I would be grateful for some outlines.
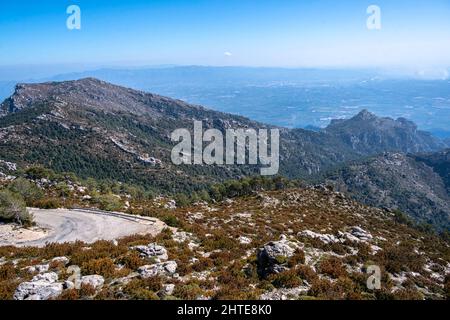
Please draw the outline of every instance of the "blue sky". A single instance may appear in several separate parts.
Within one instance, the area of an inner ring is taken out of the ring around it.
[[[158,1],[130,0],[126,1],[108,0],[44,0],[30,1],[0,1],[0,66],[64,64],[99,65],[143,65],[176,64],[305,67],[367,67],[436,68],[450,66],[450,1],[446,0],[371,0],[339,1],[323,0],[309,1],[295,0],[164,0]],[[375,31],[366,29],[367,7],[373,3],[382,9],[382,29]],[[66,8],[73,3],[81,7],[81,30],[67,30],[66,25]]]

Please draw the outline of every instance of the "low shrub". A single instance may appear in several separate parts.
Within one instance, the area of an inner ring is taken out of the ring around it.
[[[16,278],[17,275],[16,270],[13,264],[11,263],[6,263],[0,267],[0,281],[12,280]]]
[[[80,299],[80,295],[78,290],[74,289],[67,289],[69,290],[64,290],[61,295],[56,299],[58,300],[76,300]]]
[[[209,251],[220,250],[235,250],[239,245],[237,241],[231,237],[230,236],[226,231],[222,230],[214,230],[211,232],[212,236],[204,240],[203,243],[204,247]]]
[[[257,290],[249,288],[247,289],[240,288],[240,289],[233,287],[223,286],[216,292],[212,298],[215,300],[257,300],[262,293],[262,291]]]
[[[333,243],[330,245],[330,249],[337,254],[342,255],[344,255],[348,253],[348,251],[347,247],[340,243]]]
[[[212,268],[214,266],[214,262],[210,259],[201,257],[197,262],[192,265],[192,269],[197,272],[201,272],[208,269]]]
[[[309,282],[310,283],[318,278],[318,276],[314,270],[310,267],[305,265],[300,265],[295,268],[295,271],[300,278]]]
[[[152,278],[144,279],[134,279],[124,286],[122,291],[128,299],[143,300],[158,300],[159,298],[156,293],[158,291],[162,288],[161,278],[157,277]]]
[[[107,211],[117,211],[123,208],[124,206],[120,198],[114,195],[110,194],[106,194],[104,195],[100,195],[96,197],[93,201],[99,206],[99,209]]]
[[[88,275],[100,275],[106,278],[112,277],[115,273],[116,267],[112,259],[108,258],[101,258],[103,259],[98,259],[89,261],[82,264],[81,270],[83,274]]]
[[[33,202],[32,205],[34,207],[44,209],[56,209],[62,207],[62,204],[60,200],[56,198],[46,198],[44,199],[40,199]]]
[[[328,294],[331,292],[332,284],[329,280],[316,278],[312,283],[307,295],[311,296],[323,298],[330,295]]]
[[[279,288],[293,288],[298,287],[302,285],[302,281],[295,270],[289,270],[287,271],[272,275],[269,278],[274,287]]]
[[[159,300],[159,298],[155,292],[145,289],[139,288],[137,289],[132,291],[128,293],[129,297],[129,299],[136,300]]]
[[[450,300],[450,275],[447,275],[445,279],[444,289],[445,291],[447,301],[448,300]]]
[[[186,284],[178,285],[177,285],[173,293],[173,296],[183,300],[194,300],[198,298],[199,296],[203,295],[204,291],[200,288],[198,284],[194,282]]]
[[[335,257],[328,257],[321,261],[318,268],[318,272],[324,274],[331,276],[332,278],[336,278],[336,279],[342,276],[346,276],[348,274],[347,273],[344,266],[341,261],[341,260]]]
[[[96,294],[96,290],[94,286],[90,284],[82,284],[79,291],[79,296],[80,294],[81,298],[88,298],[92,297]]]
[[[378,259],[383,263],[387,271],[393,273],[398,273],[402,271],[422,272],[425,261],[424,257],[416,252],[414,246],[408,243],[401,243],[398,245],[394,245],[386,247],[383,251],[378,252],[377,255]]]
[[[397,300],[423,300],[423,295],[415,289],[411,288],[403,288],[405,289],[401,289],[394,292],[394,299]]]
[[[140,257],[138,253],[136,252],[131,252],[131,253],[119,258],[118,263],[129,269],[134,270],[138,269],[141,266],[145,265],[146,261]]]
[[[19,282],[12,280],[9,280],[5,281],[0,281],[0,300],[12,300],[16,289],[19,283]]]
[[[162,221],[166,223],[168,226],[176,228],[181,227],[181,224],[177,217],[173,215],[167,215],[162,218]]]
[[[299,249],[297,249],[292,257],[289,258],[288,263],[288,267],[290,267],[291,268],[305,263],[305,254],[303,250]]]
[[[27,205],[32,205],[36,201],[41,200],[44,196],[44,192],[35,184],[23,178],[16,178],[7,188],[14,193],[21,195]]]
[[[33,217],[27,210],[26,205],[23,199],[20,195],[13,193],[8,190],[0,191],[0,221],[7,222],[7,223],[14,222],[25,226],[29,226],[33,225]]]

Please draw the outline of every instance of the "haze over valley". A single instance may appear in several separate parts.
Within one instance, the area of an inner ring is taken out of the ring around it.
[[[59,81],[93,77],[117,84],[183,100],[189,103],[202,105],[215,110],[244,116],[257,121],[283,127],[316,129],[326,127],[332,119],[347,119],[366,109],[379,115],[394,118],[402,117],[413,121],[423,130],[429,131],[440,137],[450,137],[448,125],[450,121],[450,80],[445,79],[445,74],[438,75],[444,79],[426,79],[418,74],[406,74],[394,75],[378,70],[350,69],[299,69],[265,68],[181,66],[158,67],[123,69],[115,68],[56,75],[44,78],[32,80],[0,82],[0,98],[5,98],[11,94],[16,82],[26,82]]]

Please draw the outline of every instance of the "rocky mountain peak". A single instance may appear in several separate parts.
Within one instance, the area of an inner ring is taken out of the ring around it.
[[[366,121],[371,120],[376,120],[377,118],[378,117],[374,114],[370,112],[366,109],[363,109],[362,111],[357,114],[354,118],[355,119]]]
[[[26,108],[33,107],[44,104],[51,106],[56,105],[66,107],[87,108],[101,110],[107,112],[125,112],[137,115],[147,114],[155,118],[161,117],[162,107],[170,109],[175,109],[181,113],[189,109],[193,110],[197,108],[181,101],[168,98],[157,95],[119,86],[93,78],[85,78],[77,80],[58,82],[51,82],[31,84],[21,83],[17,85],[12,96],[5,100],[0,106],[0,115],[4,115],[16,112]]]
[[[420,150],[435,151],[446,147],[446,143],[426,132],[420,131],[415,123],[404,118],[393,119],[388,117],[378,117],[374,114],[366,110],[363,110],[352,118],[345,120],[332,121],[329,126],[325,129],[326,133],[339,136],[354,150],[363,151],[369,154],[379,153],[385,151],[398,151],[410,153],[421,152]]]
[[[34,105],[53,100],[64,100],[65,95],[69,96],[78,92],[87,92],[97,86],[106,86],[107,84],[99,80],[91,78],[87,78],[79,80],[59,82],[33,83],[18,83],[15,88],[14,93],[0,105],[0,108],[3,112],[3,114],[14,113],[26,108],[36,106]]]

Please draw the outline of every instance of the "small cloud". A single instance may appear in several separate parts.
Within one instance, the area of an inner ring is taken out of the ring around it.
[[[233,56],[232,55],[232,53],[227,51],[228,52],[224,52],[224,56],[229,57]]]

